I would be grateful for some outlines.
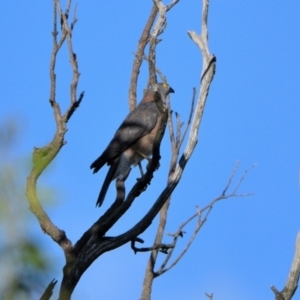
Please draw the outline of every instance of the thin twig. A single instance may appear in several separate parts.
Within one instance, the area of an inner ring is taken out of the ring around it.
[[[166,6],[167,7],[167,11],[168,11],[180,1],[178,0],[173,0],[172,3]]]
[[[77,85],[73,85],[71,88],[71,94],[75,96],[75,101],[72,101],[64,117],[62,116],[59,104],[56,99],[56,76],[55,72],[56,60],[58,52],[61,48],[67,38],[68,42],[72,44],[71,37],[71,32],[68,28],[67,21],[68,10],[64,14],[61,8],[60,1],[56,0],[53,0],[53,30],[52,34],[53,38],[53,45],[50,62],[50,101],[54,114],[56,125],[56,129],[52,141],[47,145],[41,148],[35,148],[32,156],[33,166],[27,180],[26,194],[29,202],[29,208],[38,220],[43,231],[49,235],[56,243],[58,243],[64,252],[67,264],[74,259],[72,242],[68,239],[66,233],[55,225],[45,211],[42,206],[37,195],[37,182],[39,177],[56,156],[64,145],[65,144],[64,137],[67,130],[66,123],[80,103],[83,97],[83,93],[76,102],[76,91]],[[57,41],[58,32],[57,31],[57,12],[62,20],[62,31],[61,36],[58,42]],[[67,9],[70,9],[71,1],[69,0],[67,4]]]
[[[204,294],[211,300],[213,300],[213,293],[210,294],[206,293]]]
[[[150,247],[145,247],[139,248],[135,246],[135,242],[143,242],[141,239],[137,238],[135,238],[135,239],[131,241],[131,247],[135,254],[138,252],[146,252],[154,250],[157,250],[163,253],[167,254],[169,249],[173,248],[174,246],[171,244],[160,244],[154,245]]]
[[[68,49],[69,51],[69,57],[72,69],[73,75],[73,76],[71,84],[70,93],[71,103],[73,104],[75,103],[77,99],[76,94],[78,82],[80,74],[78,70],[78,66],[77,57],[73,50],[72,39],[72,32],[75,25],[77,21],[76,14],[76,7],[75,5],[73,20],[70,28],[68,24],[68,19],[66,14],[64,14],[61,8],[60,3],[61,2],[57,1],[57,6],[61,16],[61,18],[63,21],[63,32],[66,33]]]
[[[180,118],[180,114],[176,112],[175,111],[176,121],[176,147],[178,150],[181,138],[181,130],[184,123],[181,123]]]
[[[241,183],[245,178],[246,174],[254,167],[252,165],[250,168],[244,171],[238,182],[231,193],[227,195],[222,192],[219,196],[214,199],[207,205],[201,209],[197,207],[197,212],[187,219],[184,223],[180,225],[177,231],[173,234],[168,234],[173,237],[173,243],[170,244],[175,246],[171,249],[158,270],[154,273],[156,277],[166,272],[176,265],[179,261],[184,255],[187,251],[194,240],[197,234],[201,228],[207,220],[207,218],[211,211],[213,207],[218,201],[234,197],[239,197],[237,196],[243,197],[252,195],[251,193],[247,194],[242,194],[240,195],[236,194],[237,190]],[[197,217],[197,223],[192,235],[184,248],[174,261],[166,268],[168,262],[172,255],[178,241],[178,237],[182,237],[184,227],[191,222],[191,221]],[[236,174],[237,170],[237,164],[236,164],[230,176],[227,184],[225,190],[227,191],[231,184],[233,179]]]
[[[167,82],[167,78],[157,66],[155,64],[155,70],[160,77],[161,78],[161,82]],[[143,59],[149,63],[149,60],[148,55],[147,57],[144,53],[143,58]]]
[[[194,110],[194,106],[196,97],[196,89],[194,86],[193,91],[191,105],[190,116],[189,114],[188,123],[187,121],[186,127],[181,137],[181,141],[180,139],[178,146],[180,148],[184,140],[191,123]]]

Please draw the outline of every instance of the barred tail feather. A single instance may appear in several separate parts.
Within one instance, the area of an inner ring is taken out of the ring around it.
[[[117,160],[111,165],[106,176],[103,184],[98,197],[96,204],[96,206],[101,206],[104,200],[110,184],[113,179],[114,179],[116,170],[118,166],[119,160]]]

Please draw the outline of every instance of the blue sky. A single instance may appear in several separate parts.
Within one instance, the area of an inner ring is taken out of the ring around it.
[[[215,299],[275,299],[269,287],[274,284],[280,290],[285,283],[293,255],[295,238],[300,226],[299,210],[300,206],[298,177],[300,164],[299,152],[300,106],[299,54],[300,50],[299,1],[211,1],[209,17],[209,50],[217,56],[217,71],[213,81],[200,130],[198,145],[173,196],[167,228],[167,232],[174,232],[180,224],[195,212],[195,205],[203,206],[222,192],[235,162],[240,161],[239,176],[254,163],[258,165],[249,173],[239,192],[253,192],[255,196],[231,199],[218,203],[189,251],[176,267],[155,281],[152,295],[153,299],[206,299],[204,292],[215,293]],[[73,46],[79,62],[80,80],[78,91],[85,91],[84,100],[68,124],[67,144],[40,180],[40,185],[52,188],[56,191],[55,204],[45,207],[55,223],[66,232],[74,243],[82,234],[110,204],[114,196],[113,184],[101,209],[94,206],[106,169],[93,176],[88,166],[104,149],[128,111],[128,93],[133,57],[139,37],[152,5],[152,1],[78,1],[77,11],[78,22],[73,35]],[[0,67],[0,118],[14,118],[20,126],[20,139],[14,155],[29,156],[34,146],[41,147],[50,141],[55,129],[52,110],[49,104],[49,62],[52,44],[52,1],[3,1],[0,13],[1,37],[2,41]],[[157,63],[176,92],[171,98],[173,110],[179,112],[183,121],[187,120],[193,86],[199,88],[202,58],[199,50],[187,35],[187,30],[200,31],[201,0],[180,1],[168,14],[168,26],[158,47]],[[120,248],[104,255],[85,273],[75,291],[74,299],[121,299],[139,299],[148,254],[133,254],[128,244]],[[109,234],[118,234],[130,228],[153,203],[166,181],[169,162],[169,139],[166,134],[163,141],[161,166],[146,193],[136,201],[128,214]],[[58,83],[57,98],[63,111],[68,105],[71,74],[66,47],[60,53],[56,71]],[[57,272],[51,276],[61,280],[61,269],[64,264],[63,252],[36,227],[33,232],[57,259]],[[139,100],[147,80],[147,68],[143,67],[139,81],[138,94]],[[152,243],[157,221],[142,236],[147,246]],[[135,168],[126,186],[132,185],[139,172]],[[179,248],[186,243],[193,226],[179,243]],[[28,211],[31,221],[38,228],[33,215]],[[293,299],[300,299],[299,291]]]

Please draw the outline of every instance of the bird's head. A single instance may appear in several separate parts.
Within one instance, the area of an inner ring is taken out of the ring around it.
[[[157,83],[157,90],[160,94],[163,100],[164,101],[168,95],[169,93],[173,93],[175,92],[172,87],[170,87],[168,83],[164,82],[166,83]],[[154,90],[156,90],[155,88]]]

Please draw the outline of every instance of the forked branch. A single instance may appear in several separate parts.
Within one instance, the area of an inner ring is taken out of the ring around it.
[[[240,197],[251,196],[253,193],[241,194],[237,194],[238,189],[245,178],[247,174],[255,165],[251,166],[248,170],[245,171],[238,181],[236,185],[231,193],[226,193],[228,189],[231,185],[232,181],[236,174],[240,162],[237,162],[229,178],[225,188],[222,193],[203,208],[197,207],[197,212],[189,218],[182,224],[181,224],[176,232],[172,234],[167,234],[173,237],[173,242],[169,245],[172,245],[171,249],[168,253],[160,267],[158,271],[154,272],[156,277],[166,272],[176,265],[179,261],[184,255],[187,251],[194,240],[197,234],[207,220],[208,217],[215,204],[220,201],[234,197]],[[183,237],[184,233],[183,229],[187,225],[194,219],[197,219],[196,226],[188,242],[184,248],[174,261],[167,267],[166,266],[170,259],[177,244],[179,237]]]
[[[64,115],[62,115],[59,105],[56,100],[56,78],[55,69],[57,54],[67,37],[68,40],[68,46],[69,50],[72,50],[72,29],[70,29],[67,23],[67,18],[61,9],[60,2],[55,0],[53,3],[54,20],[53,21],[54,26],[52,34],[53,36],[53,47],[50,64],[50,78],[51,82],[50,87],[50,103],[53,109],[56,125],[56,131],[52,140],[49,144],[41,148],[35,148],[33,154],[33,166],[29,176],[28,175],[26,194],[30,205],[30,209],[36,216],[44,232],[51,236],[51,238],[61,246],[67,257],[72,246],[71,242],[67,237],[64,231],[53,224],[41,205],[37,195],[36,188],[37,181],[40,175],[56,156],[64,144],[65,144],[64,137],[67,130],[66,123],[82,100],[83,96],[83,92],[77,101],[76,99],[77,83],[71,85],[71,102],[69,107]],[[73,81],[78,82],[79,74],[77,64],[72,51],[69,51],[73,75]],[[62,21],[62,26],[64,29],[58,42],[57,41],[58,34],[57,27],[57,11]],[[72,24],[74,28],[75,19]]]
[[[202,71],[203,77],[200,83],[200,91],[195,110],[194,117],[191,123],[190,133],[186,147],[178,163],[177,162],[177,158],[179,154],[179,150],[174,148],[171,163],[167,186],[158,198],[163,197],[168,198],[161,213],[159,226],[157,232],[154,243],[154,245],[161,244],[162,237],[166,222],[169,203],[169,198],[179,182],[186,164],[191,156],[196,146],[198,138],[198,133],[208,94],[209,88],[215,73],[216,57],[210,54],[208,46],[207,37],[208,39],[207,30],[208,1],[203,1],[202,20],[202,33],[200,36],[193,32],[189,32],[190,37],[194,40],[201,50],[203,59],[203,69]],[[154,268],[158,252],[157,250],[153,250],[149,259],[144,280],[141,299],[146,300],[150,299],[152,283],[155,276]],[[171,6],[166,6],[159,0],[153,0],[157,5],[159,12],[158,27],[154,27],[153,34],[157,36],[165,29],[166,19],[166,11],[171,8],[173,4],[176,5],[177,1],[172,2]],[[176,144],[175,140],[173,127],[171,127],[171,141],[172,145]],[[201,45],[197,44],[197,40],[201,40]],[[151,60],[150,55],[148,60]]]
[[[43,208],[39,200],[36,189],[38,178],[59,152],[65,143],[64,137],[67,130],[66,124],[82,100],[84,93],[82,92],[78,100],[76,96],[77,90],[77,85],[79,77],[78,66],[76,56],[73,52],[72,47],[72,32],[77,19],[74,13],[74,19],[70,27],[68,24],[68,17],[71,1],[69,0],[67,4],[67,8],[65,14],[61,8],[60,1],[53,0],[53,45],[50,63],[50,103],[53,110],[56,126],[56,131],[51,142],[47,145],[41,148],[34,148],[32,157],[33,165],[27,180],[26,194],[29,202],[29,208],[36,216],[43,231],[49,235],[63,250],[67,261],[72,260],[72,243],[67,237],[64,231],[58,228],[51,220]],[[56,99],[56,79],[55,68],[58,53],[67,38],[68,43],[69,55],[73,76],[70,92],[70,104],[65,114],[61,113],[60,107]],[[59,33],[57,27],[58,16],[61,21],[62,32],[60,38],[58,38]],[[48,287],[45,298],[56,284],[55,279]]]
[[[274,292],[275,296],[275,300],[291,300],[296,291],[298,287],[299,276],[300,272],[300,230],[297,235],[295,247],[295,252],[293,260],[288,277],[286,284],[282,291],[278,291],[275,286],[271,286],[271,290]]]

